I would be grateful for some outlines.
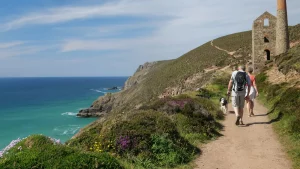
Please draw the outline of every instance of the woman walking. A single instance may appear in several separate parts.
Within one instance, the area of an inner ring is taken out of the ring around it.
[[[253,69],[252,67],[248,67],[248,75],[250,78],[251,84],[249,96],[249,99],[246,100],[247,104],[248,114],[249,112],[249,117],[255,116],[254,115],[253,111],[254,105],[254,100],[258,95],[258,90],[256,84],[255,76],[253,74]],[[246,89],[248,89],[247,87]]]

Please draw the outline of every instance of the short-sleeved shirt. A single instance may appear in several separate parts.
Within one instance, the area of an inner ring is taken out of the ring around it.
[[[235,79],[236,76],[238,72],[245,72],[241,70],[238,71],[234,71],[232,74],[231,79],[233,81],[233,85],[231,95],[234,96],[241,96],[239,95],[245,96],[246,92],[246,88],[245,87],[243,91],[237,91],[237,83]],[[246,85],[250,85],[249,86],[251,85],[251,81],[250,78],[247,73],[245,73],[246,75]]]

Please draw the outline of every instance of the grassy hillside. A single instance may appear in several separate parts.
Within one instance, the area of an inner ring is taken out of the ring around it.
[[[125,109],[129,110],[139,105],[145,104],[149,102],[157,99],[159,95],[165,92],[166,88],[171,87],[175,87],[190,90],[193,88],[185,86],[185,81],[196,74],[203,73],[201,76],[193,87],[194,89],[200,87],[210,81],[213,72],[203,74],[205,69],[214,66],[223,67],[229,65],[236,65],[240,63],[246,64],[251,59],[252,49],[252,31],[246,31],[218,38],[213,41],[215,45],[220,47],[229,51],[237,51],[234,55],[235,57],[230,56],[225,52],[219,50],[211,46],[210,42],[207,43],[193,50],[174,60],[159,62],[154,66],[148,74],[144,76],[142,82],[134,87],[117,94],[115,103],[118,103],[114,106],[119,112]],[[300,25],[290,26],[290,38],[293,43],[300,39]],[[101,102],[94,102],[94,107],[101,107]]]
[[[269,77],[266,75],[268,70],[265,71],[257,76],[257,84],[262,94],[263,94],[260,98],[265,104],[269,106],[270,110],[269,115],[276,123],[273,123],[275,129],[279,135],[283,144],[286,148],[288,153],[293,161],[295,169],[300,169],[300,108],[299,110],[300,102],[300,79],[288,83],[284,82],[279,84],[273,84],[269,82]],[[275,60],[274,66],[279,69],[282,73],[287,74],[292,71],[297,71],[299,76],[300,71],[299,67],[300,63],[300,46],[299,46],[292,49],[287,53],[276,57]]]
[[[135,87],[120,93],[122,100],[122,106],[118,106],[123,110],[125,106],[128,110],[140,104],[144,104],[150,101],[156,100],[160,94],[164,92],[166,88],[171,87],[184,87],[183,83],[184,83],[186,79],[198,73],[204,72],[204,69],[213,66],[218,66],[222,67],[230,64],[234,60],[226,53],[218,50],[210,45],[210,43],[206,43],[175,60],[164,62],[156,66],[153,71],[149,72],[146,76],[143,82]],[[212,75],[207,74],[203,74],[203,77],[199,80],[198,87],[200,87],[204,84],[208,82]]]
[[[38,135],[33,135],[23,140],[7,152],[5,154],[0,160],[0,169],[14,169],[18,168],[22,169],[29,168],[61,169],[74,168],[92,168],[96,169],[100,168],[113,169],[123,168],[115,158],[106,153],[99,153],[85,152],[78,149],[71,148],[60,144],[57,144],[48,138],[44,136]]]
[[[289,28],[290,34],[289,38],[290,36],[290,41],[292,42],[299,41],[300,39],[300,24],[297,25],[293,26],[290,26]]]
[[[196,98],[192,98],[186,95],[182,95],[175,98],[169,98],[161,99],[151,103],[147,106],[141,107],[140,110],[133,110],[117,115],[111,116],[102,123],[95,123],[85,130],[75,139],[70,140],[67,144],[68,146],[80,149],[84,151],[101,151],[113,154],[127,163],[132,164],[136,167],[147,168],[172,168],[178,165],[186,164],[194,159],[195,155],[201,153],[197,147],[198,143],[213,139],[218,136],[221,125],[216,122],[217,119],[221,119],[222,115],[218,108],[214,103],[207,99]]]
[[[291,49],[290,50],[287,54],[283,54],[275,58],[275,62],[278,67],[279,70],[286,74],[292,70],[294,70],[299,73],[300,73],[300,46],[298,46]]]

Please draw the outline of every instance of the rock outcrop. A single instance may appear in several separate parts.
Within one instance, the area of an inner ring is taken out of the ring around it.
[[[90,108],[81,110],[80,111],[77,115],[79,117],[86,117],[84,118],[91,117],[102,117],[104,116],[112,110],[114,104],[115,98],[116,97],[112,94],[110,93],[103,96],[101,97],[94,102]]]
[[[129,77],[128,79],[125,83],[124,90],[126,90],[140,83],[143,79],[149,72],[157,62],[147,62],[144,64],[139,66],[137,70],[136,71],[133,76]]]
[[[124,101],[122,100],[127,98],[122,98],[122,93],[126,90],[140,83],[144,78],[151,70],[157,62],[147,62],[146,64],[140,65],[136,71],[133,76],[129,77],[127,81],[125,83],[124,90],[120,92],[112,94],[113,93],[109,93],[104,96],[99,97],[92,105],[90,108],[81,110],[80,111],[77,115],[78,117],[82,117],[86,118],[91,117],[104,117],[107,113],[111,112],[114,108],[119,106]]]

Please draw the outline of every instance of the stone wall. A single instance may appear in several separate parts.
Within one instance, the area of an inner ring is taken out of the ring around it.
[[[252,35],[252,60],[255,71],[259,71],[264,65],[266,60],[267,60],[267,54],[266,50],[270,51],[270,59],[272,59],[272,56],[276,55],[276,28],[277,18],[268,12],[266,12],[263,14],[255,20],[253,24]],[[269,23],[266,27],[265,25],[265,19],[268,19]]]

